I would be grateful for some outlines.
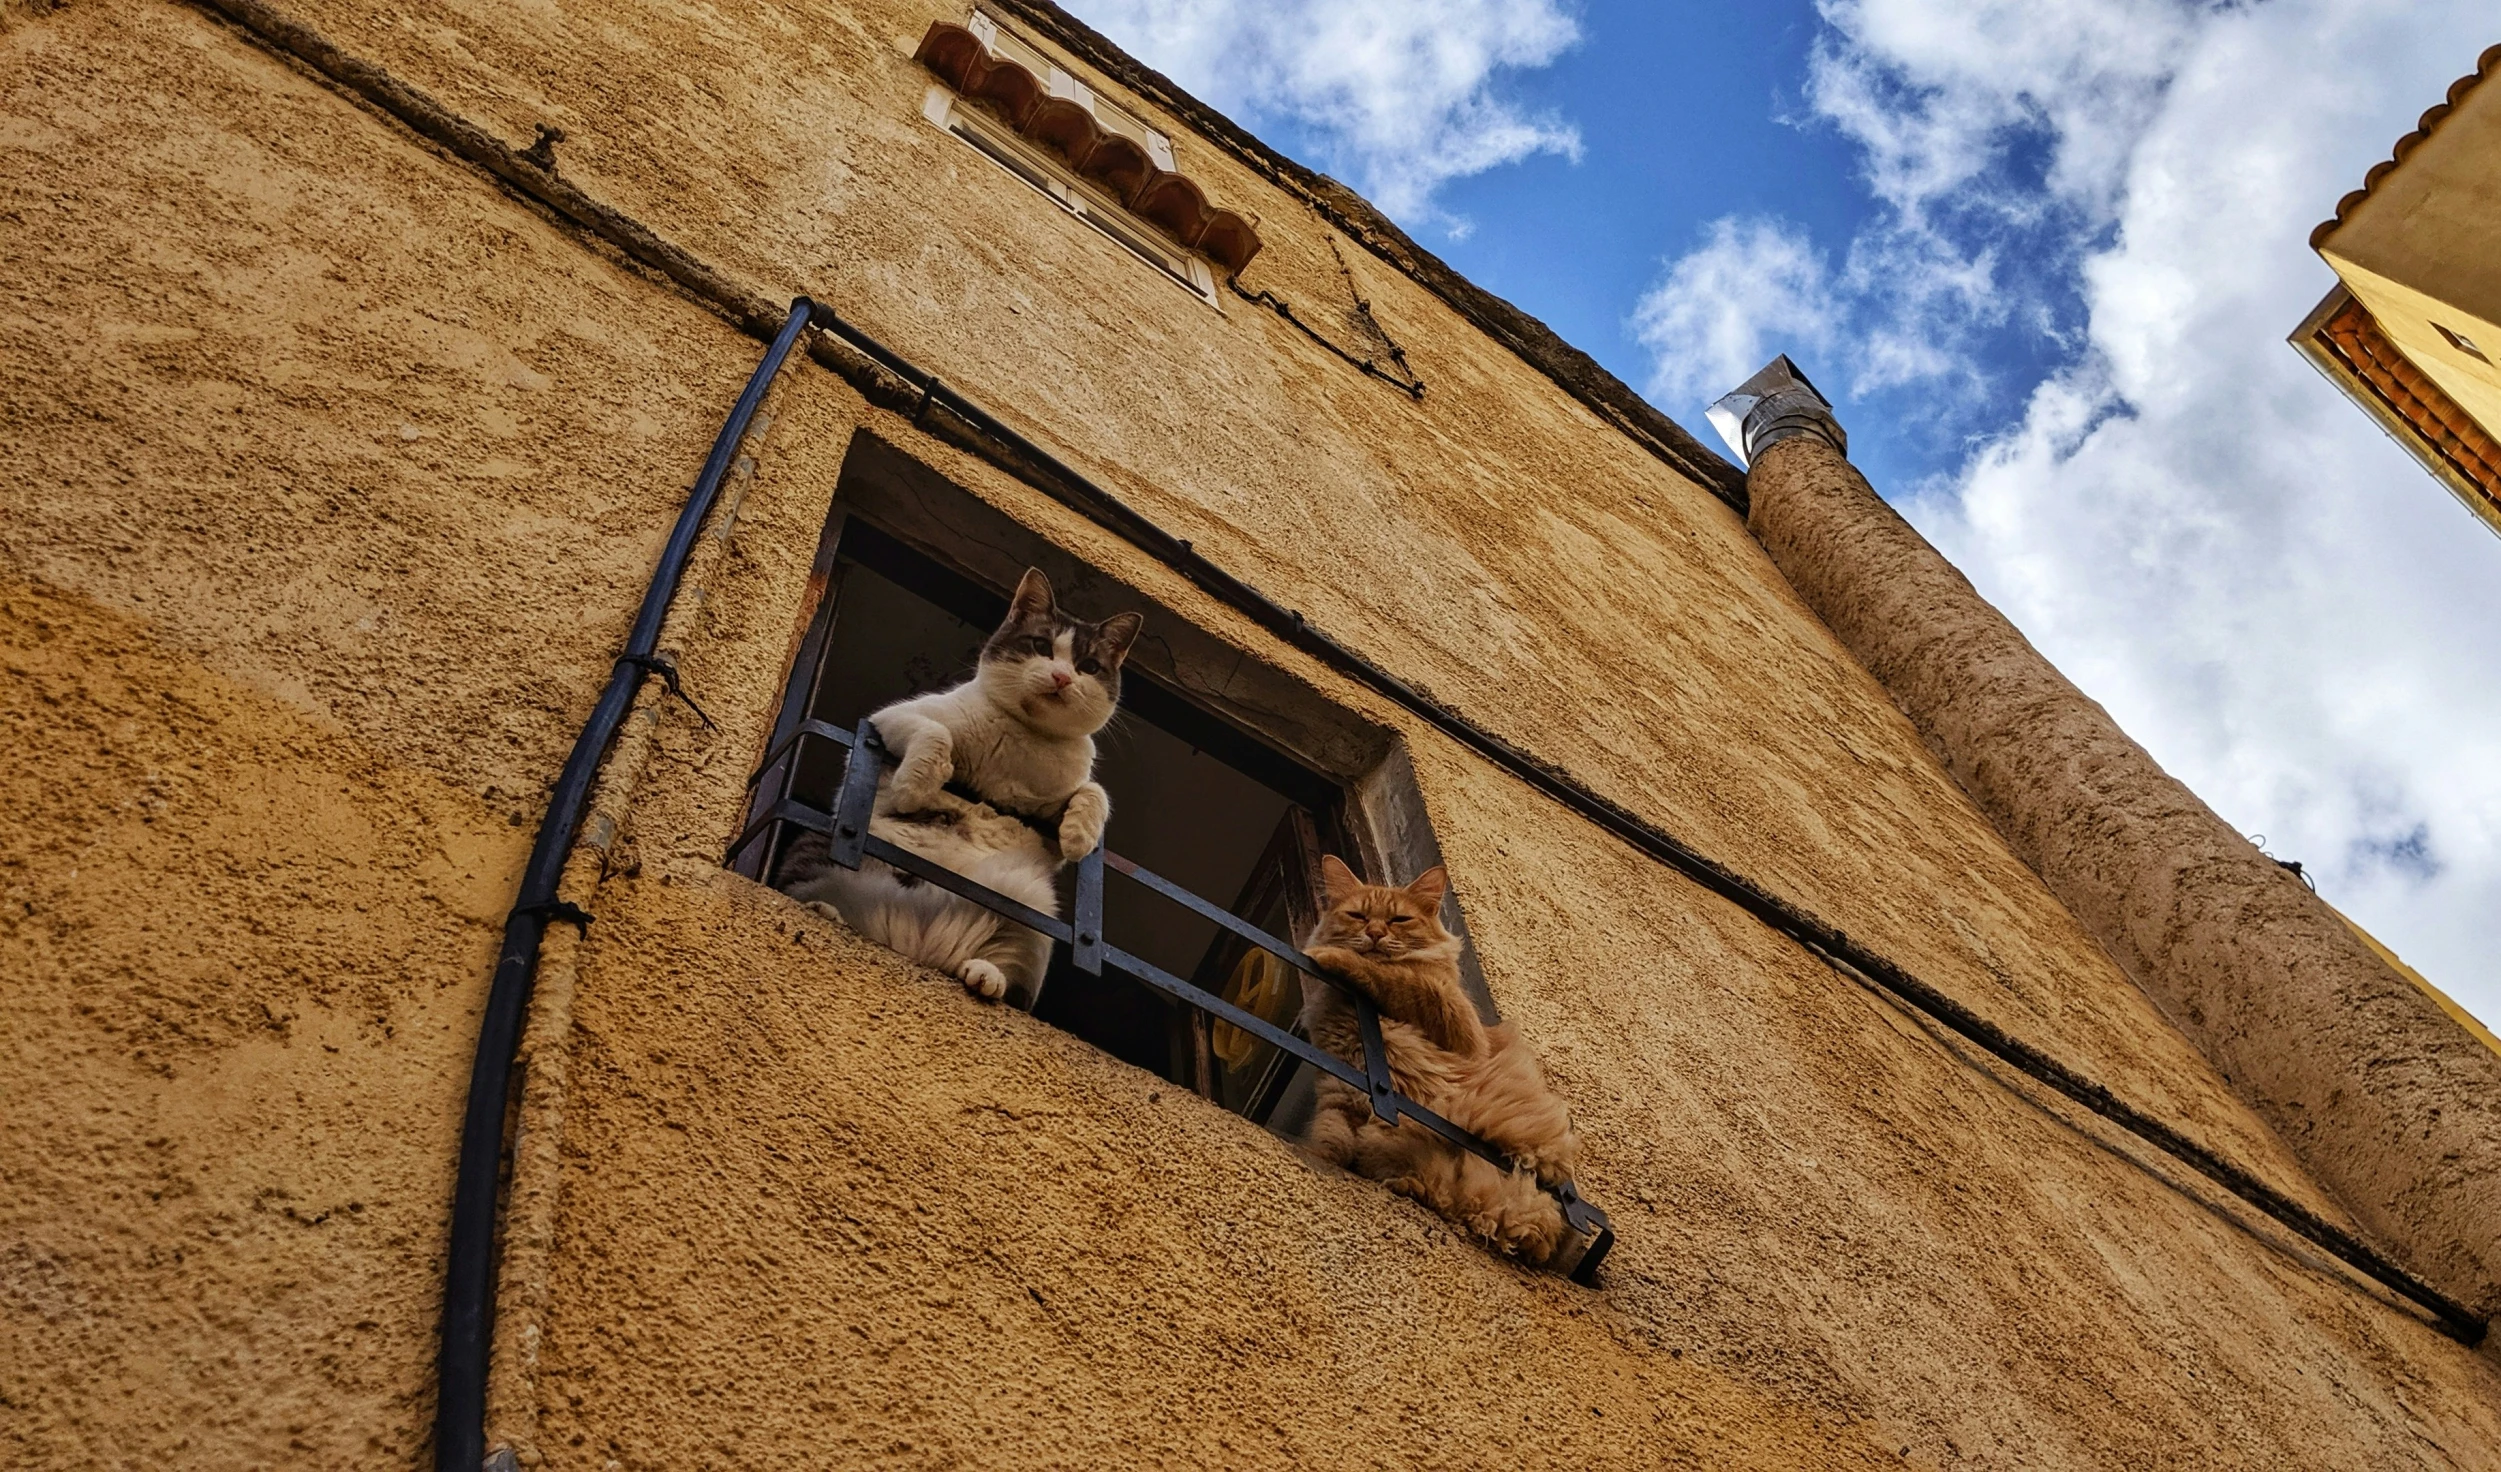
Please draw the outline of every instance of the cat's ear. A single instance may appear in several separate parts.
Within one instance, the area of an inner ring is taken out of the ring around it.
[[[1436,865],[1409,883],[1405,889],[1428,914],[1437,912],[1448,885],[1448,877],[1445,866]]]
[[[1325,854],[1321,860],[1321,874],[1325,895],[1330,905],[1335,905],[1362,889],[1362,882],[1347,865],[1334,854]]]
[[[1126,656],[1143,625],[1142,615],[1133,611],[1115,615],[1098,626],[1096,638],[1097,656],[1106,667],[1118,668]]]
[[[1006,623],[1011,626],[1031,621],[1048,620],[1055,612],[1055,601],[1051,587],[1044,573],[1038,568],[1029,567],[1022,576],[1012,596]]]

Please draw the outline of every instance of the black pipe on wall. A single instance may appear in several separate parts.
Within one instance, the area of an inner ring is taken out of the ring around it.
[[[694,545],[745,433],[767,390],[810,320],[815,305],[799,296],[724,423],[659,559],[622,655],[558,776],[508,919],[479,1035],[464,1120],[449,1242],[441,1332],[435,1461],[439,1472],[477,1472],[484,1459],[486,1396],[496,1273],[495,1240],[501,1193],[503,1139],[513,1068],[544,935],[552,919],[587,925],[590,918],[559,899],[558,886],[579,834],[597,773],[646,678],[660,669],[657,641]]]

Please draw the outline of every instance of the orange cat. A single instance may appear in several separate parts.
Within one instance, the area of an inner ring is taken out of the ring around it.
[[[1392,1077],[1399,1092],[1502,1149],[1519,1167],[1507,1173],[1405,1119],[1394,1130],[1379,1123],[1363,1093],[1324,1074],[1304,1144],[1316,1154],[1415,1198],[1503,1252],[1541,1266],[1554,1258],[1567,1233],[1560,1205],[1538,1185],[1569,1181],[1579,1152],[1567,1109],[1548,1087],[1531,1052],[1508,1023],[1486,1028],[1458,980],[1459,941],[1438,920],[1448,876],[1438,865],[1404,887],[1365,885],[1334,855],[1322,859],[1326,904],[1304,947],[1320,970],[1361,990],[1378,1005]],[[1359,1065],[1364,1057],[1353,1004],[1336,986],[1314,985],[1306,987],[1303,1024],[1314,1043]]]

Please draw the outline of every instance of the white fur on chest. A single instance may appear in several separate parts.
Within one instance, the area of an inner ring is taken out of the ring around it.
[[[1034,814],[1056,811],[1091,777],[1096,748],[1091,736],[1062,737],[1040,732],[1004,711],[973,683],[898,704],[878,716],[891,745],[896,734],[884,724],[887,715],[914,715],[944,725],[952,739],[954,779],[991,802]]]

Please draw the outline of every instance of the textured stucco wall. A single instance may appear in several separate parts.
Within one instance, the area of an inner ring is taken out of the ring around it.
[[[180,6],[98,3],[11,17],[0,43],[0,681],[0,1069],[0,1454],[19,1467],[408,1466],[428,1440],[442,1240],[459,1103],[487,969],[541,800],[631,614],[653,552],[755,348],[696,308],[623,273],[366,114]]]
[[[2204,1113],[2206,1068],[2141,997],[2101,987],[2109,966],[1903,727],[1870,717],[1882,694],[1802,609],[1729,508],[1636,447],[1403,276],[1331,236],[1305,204],[1202,142],[1175,145],[1215,201],[1257,212],[1268,247],[1245,280],[1305,306],[1345,300],[1341,255],[1430,388],[1421,404],[1355,371],[1267,312],[1230,298],[1214,312],[920,117],[929,75],[908,53],[928,24],[956,7],[891,1],[769,8],[741,27],[698,5],[429,6],[385,11],[315,2],[293,7],[331,38],[522,145],[540,119],[567,129],[556,153],[566,178],[776,298],[804,288],[908,353],[1233,571],[1368,655],[1987,1010],[2017,996],[2027,1026],[2130,1095],[2161,1101],[2238,1148],[2264,1152],[2244,1112]],[[1838,763],[1855,778],[1805,801],[1794,774]]]
[[[2490,1367],[2136,1147],[1988,1073],[1768,932],[1258,634],[1126,545],[799,366],[781,384],[731,543],[709,545],[668,637],[719,731],[659,703],[602,797],[610,862],[535,1018],[515,1176],[526,1225],[507,1287],[495,1427],[545,1465],[1381,1464],[2405,1466],[2501,1449],[2501,1384]],[[67,953],[8,910],[10,1087],[40,1127],[0,1144],[12,1194],[0,1391],[22,1465],[410,1462],[423,1438],[443,1196],[475,999],[538,797],[601,677],[681,486],[758,349],[195,12],[160,0],[91,0],[12,25],[0,63],[7,145],[6,566],[13,652],[10,719],[39,733],[9,792],[44,818],[5,883],[118,946]],[[1237,303],[1210,313],[918,120],[923,76],[901,50],[938,11],[905,6],[633,7],[305,8],[336,39],[514,139],[556,120],[566,176],[773,294],[817,289],[1322,626],[1836,922],[2327,1212],[2296,1161],[2018,861],[1730,514],[1376,261],[1354,269],[1432,389],[1417,406]],[[1512,1271],[1405,1205],[1062,1035],[862,946],[716,867],[765,728],[836,467],[863,424],[1066,549],[1406,739],[1496,998],[1541,1045],[1590,1142],[1589,1185],[1624,1235],[1603,1294]],[[108,758],[344,787],[334,826],[306,795],[212,823],[210,798],[278,779],[205,783],[184,833],[232,832],[232,875],[181,895],[203,965],[142,942],[126,893],[182,886],[201,865],[142,831],[90,850],[116,791],[88,779]],[[1259,210],[1273,247],[1251,279],[1301,301],[1343,289],[1322,227],[1254,175],[1209,157],[1218,200]],[[214,1037],[162,1074],[112,1029],[241,996],[285,998],[291,1032]],[[209,713],[144,746],[120,717],[171,690]],[[138,1172],[168,1138],[200,1194],[152,1200]],[[242,1256],[228,1219],[271,1236]],[[343,936],[335,965],[297,935]]]
[[[2274,1125],[2305,1163],[2417,1272],[2487,1315],[2501,1309],[2501,1057],[2449,1018],[2435,1000],[2383,962],[2347,923],[2166,773],[2101,708],[2070,684],[1828,445],[1803,436],[1768,447],[1751,467],[1752,525],[1790,580],[1887,688],[2012,844]]]

